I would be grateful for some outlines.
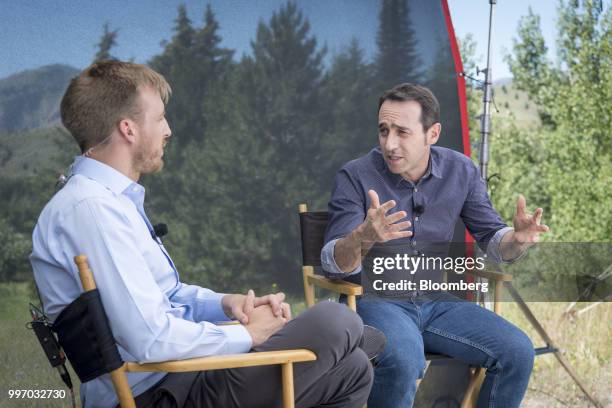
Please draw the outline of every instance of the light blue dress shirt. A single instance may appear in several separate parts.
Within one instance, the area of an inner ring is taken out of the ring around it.
[[[124,361],[153,362],[223,354],[248,352],[252,345],[251,337],[242,325],[217,326],[213,323],[229,320],[223,311],[221,303],[222,294],[198,286],[181,283],[175,267],[160,240],[151,238],[151,225],[144,211],[144,188],[113,168],[93,159],[78,156],[72,167],[72,174],[63,188],[57,192],[41,213],[33,234],[33,250],[30,259],[46,312],[53,321],[65,307],[83,292],[73,256],[80,254],[87,255],[113,333]],[[81,397],[85,408],[113,407],[118,403],[108,374],[81,385]],[[166,373],[128,373],[128,379],[134,395],[139,395],[162,379]]]

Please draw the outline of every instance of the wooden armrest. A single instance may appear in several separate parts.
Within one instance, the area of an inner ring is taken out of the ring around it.
[[[317,357],[312,351],[305,349],[293,349],[291,350],[284,350],[264,352],[258,352],[196,358],[155,363],[150,363],[140,364],[132,362],[125,363],[127,372],[186,372],[210,370],[233,368],[291,363],[295,362],[314,361]]]
[[[500,272],[493,271],[477,270],[469,270],[464,273],[469,274],[476,276],[502,282],[507,281],[512,281],[512,275]]]
[[[363,288],[359,285],[350,282],[340,281],[335,281],[319,275],[309,275],[305,278],[307,278],[309,284],[313,284],[319,287],[327,289],[340,294],[360,296],[363,294]]]

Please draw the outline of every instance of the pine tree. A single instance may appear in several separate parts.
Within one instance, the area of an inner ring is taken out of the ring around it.
[[[329,72],[326,76],[322,87],[324,91],[324,101],[322,105],[327,109],[324,130],[325,136],[321,141],[319,149],[326,157],[322,162],[320,178],[328,180],[331,188],[331,180],[340,167],[348,161],[365,154],[377,144],[377,105],[380,92],[375,82],[375,67],[365,61],[364,52],[359,46],[357,40],[353,39],[347,48],[333,58]],[[324,202],[320,204],[318,208],[324,208],[329,197],[326,193]]]
[[[262,258],[267,270],[286,271],[297,266],[299,247],[295,214],[298,203],[303,200],[328,194],[331,177],[322,179],[318,176],[323,157],[320,147],[324,133],[320,126],[322,117],[321,112],[329,108],[321,105],[321,86],[323,79],[322,60],[327,50],[318,48],[316,39],[310,35],[310,25],[293,2],[289,2],[274,13],[268,24],[261,22],[258,27],[256,36],[251,44],[253,57],[246,57],[240,64],[240,83],[238,88],[244,97],[244,130],[227,138],[233,137],[232,149],[242,158],[231,166],[240,166],[242,177],[234,182],[238,192],[249,199],[240,213],[248,214],[252,227],[267,238],[261,242],[269,246],[262,251]],[[285,286],[293,283],[295,289],[298,283],[294,276],[283,274],[273,281]]]
[[[178,16],[175,22],[174,35],[171,41],[166,45],[163,53],[152,60],[150,64],[155,69],[164,75],[173,86],[173,97],[167,111],[174,133],[177,137],[176,146],[178,150],[184,150],[193,141],[202,141],[207,135],[207,124],[206,117],[208,113],[204,106],[215,106],[209,101],[214,98],[215,90],[215,85],[222,86],[223,78],[232,68],[232,59],[233,51],[220,47],[221,38],[217,34],[219,27],[211,8],[207,6],[204,18],[205,23],[202,29],[195,29],[187,15],[186,7],[182,4],[178,9]]]
[[[193,136],[192,132],[197,131],[190,125],[199,111],[199,101],[190,91],[195,79],[192,74],[194,63],[191,53],[195,34],[191,21],[188,17],[185,5],[179,5],[178,10],[178,15],[175,21],[174,34],[170,42],[166,44],[164,52],[151,60],[150,65],[164,76],[171,85],[173,90],[172,102],[167,107],[167,116],[172,127],[175,139],[170,152],[171,157],[175,150],[180,151]]]
[[[107,60],[112,60],[116,59],[110,52],[112,48],[116,45],[116,40],[118,32],[118,29],[111,31],[109,27],[109,23],[108,22],[103,25],[103,34],[101,38],[99,43],[97,44],[98,50],[94,57],[94,61],[92,62],[97,62]]]
[[[379,18],[379,27],[377,36],[378,54],[376,60],[376,65],[378,69],[377,75],[380,85],[380,89],[386,89],[403,82],[419,82],[423,73],[420,68],[422,64],[417,47],[417,39],[411,23],[411,8],[408,0],[383,0]]]

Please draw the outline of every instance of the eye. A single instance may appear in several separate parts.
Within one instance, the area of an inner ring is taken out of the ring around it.
[[[413,133],[410,130],[406,129],[399,129],[398,133],[400,137],[406,138],[410,136]]]
[[[388,129],[386,128],[379,128],[379,135],[384,137],[385,135],[386,137],[388,133]]]

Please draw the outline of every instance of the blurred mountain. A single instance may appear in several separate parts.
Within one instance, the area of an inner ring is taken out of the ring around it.
[[[80,70],[66,65],[54,64],[20,72],[0,80],[0,132],[7,133],[45,127],[59,124],[59,104],[62,96],[71,78],[77,74]]]

